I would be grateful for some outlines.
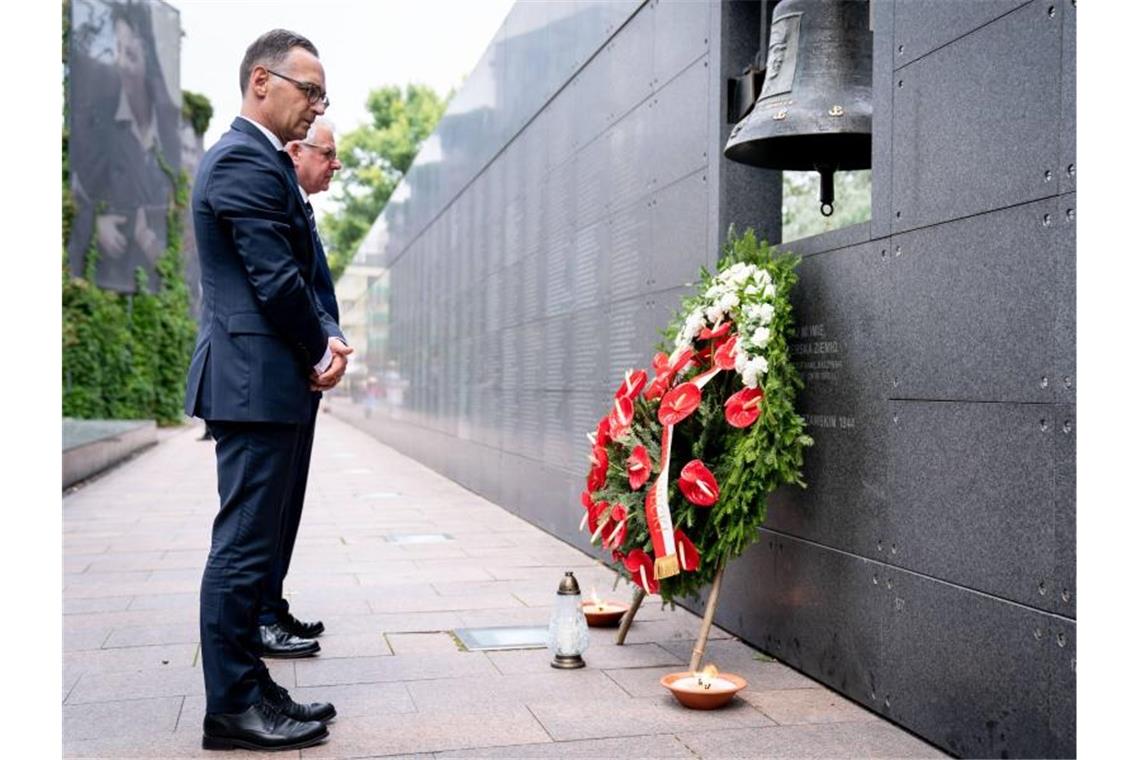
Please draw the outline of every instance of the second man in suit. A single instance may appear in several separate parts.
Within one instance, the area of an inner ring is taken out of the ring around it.
[[[278,556],[260,617],[260,632],[263,656],[289,658],[311,656],[320,651],[319,643],[313,640],[325,630],[322,621],[306,622],[295,618],[283,593],[284,579],[289,570],[305,497],[315,426],[322,393],[313,393],[311,413],[308,422],[303,428],[293,475],[293,484],[285,500],[283,534]],[[332,124],[323,117],[317,117],[303,139],[290,141],[285,148],[293,163],[308,219],[312,227],[316,264],[313,287],[323,309],[339,324],[339,311],[330,270],[316,226],[311,196],[326,191],[335,172],[340,169]]]

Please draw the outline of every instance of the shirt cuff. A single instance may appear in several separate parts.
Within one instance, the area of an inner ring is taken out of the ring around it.
[[[331,365],[333,356],[330,348],[326,347],[324,354],[320,361],[314,366],[314,368],[318,374],[323,374],[328,368]]]

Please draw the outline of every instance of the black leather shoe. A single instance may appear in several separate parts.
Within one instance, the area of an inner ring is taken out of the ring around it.
[[[286,612],[278,616],[278,623],[283,629],[297,637],[312,639],[317,637],[324,632],[325,628],[322,621],[308,622],[301,621],[294,617],[291,613]]]
[[[300,722],[286,715],[269,701],[263,700],[240,714],[207,714],[203,720],[202,749],[217,750],[228,750],[236,748],[255,750],[288,750],[309,747],[324,741],[329,735],[326,727],[319,721]]]
[[[259,631],[262,657],[275,658],[298,658],[316,655],[320,650],[319,643],[313,640],[298,637],[285,630],[278,624],[271,625],[259,625]]]
[[[310,721],[319,721],[323,723],[328,723],[336,717],[335,707],[330,703],[324,702],[301,704],[294,702],[285,688],[273,683],[262,686],[263,698],[275,706],[285,715],[295,720],[303,722]]]

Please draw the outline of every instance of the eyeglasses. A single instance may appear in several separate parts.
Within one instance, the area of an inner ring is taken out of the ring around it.
[[[266,69],[269,73],[292,83],[299,89],[304,92],[311,106],[321,102],[326,109],[330,104],[328,97],[321,87],[313,83],[300,81],[271,70]]]
[[[311,143],[303,140],[301,144],[314,149],[321,153],[327,161],[332,162],[337,160],[337,152],[335,148],[328,147]]]

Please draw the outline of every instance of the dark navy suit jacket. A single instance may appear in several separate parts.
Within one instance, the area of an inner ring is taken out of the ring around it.
[[[314,285],[317,275],[316,237],[309,223],[289,156],[275,149],[252,123],[237,117],[226,134],[202,158],[194,185],[192,211],[201,269],[202,305],[198,337],[188,373],[185,412],[207,420],[294,423],[311,420],[313,392],[309,390],[309,374],[325,353],[329,336],[343,337],[335,321],[322,306]]]

